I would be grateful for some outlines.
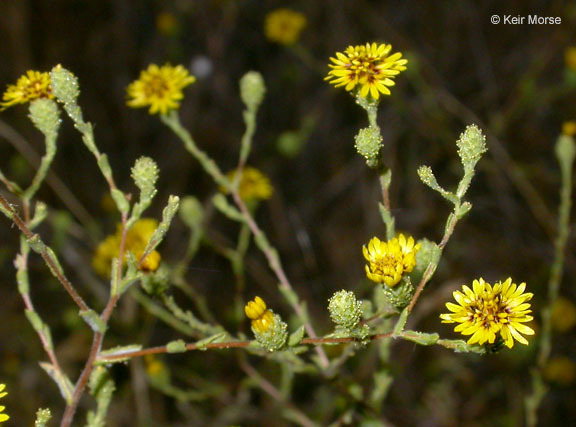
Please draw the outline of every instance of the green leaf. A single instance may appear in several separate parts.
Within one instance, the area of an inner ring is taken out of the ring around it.
[[[177,340],[169,342],[166,346],[168,354],[169,353],[182,353],[187,351],[186,344],[181,338],[180,340]]]
[[[53,365],[49,363],[45,362],[40,362],[39,364],[41,367],[53,380],[57,384],[61,394],[67,404],[71,404],[74,387],[72,383],[67,376],[66,376],[60,371],[55,369]]]
[[[98,332],[103,333],[108,329],[106,324],[94,310],[90,309],[88,310],[81,310],[79,314],[89,325],[93,330],[94,332]]]
[[[304,325],[302,325],[295,331],[291,334],[290,335],[288,341],[288,345],[291,347],[297,346],[301,341],[302,340],[304,335],[305,329]]]

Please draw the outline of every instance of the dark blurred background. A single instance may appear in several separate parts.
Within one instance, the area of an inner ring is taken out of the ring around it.
[[[438,319],[452,291],[480,276],[491,282],[511,277],[517,282],[527,282],[536,314],[543,307],[555,233],[560,175],[553,148],[564,121],[576,120],[576,71],[565,62],[565,49],[576,46],[576,3],[569,1],[344,1],[186,0],[172,1],[0,0],[0,84],[3,90],[29,69],[48,71],[59,62],[80,77],[84,115],[94,124],[98,147],[109,156],[120,189],[134,191],[129,169],[139,155],[152,156],[160,165],[159,193],[149,215],[158,217],[169,194],[194,195],[204,202],[218,189],[157,118],[125,106],[125,87],[151,63],[184,64],[199,80],[187,90],[180,114],[201,147],[227,171],[236,165],[243,125],[237,80],[250,69],[262,72],[268,89],[249,163],[266,172],[275,186],[275,196],[258,211],[258,219],[280,251],[289,276],[301,297],[307,301],[319,332],[331,328],[325,308],[327,298],[342,287],[369,298],[372,286],[365,281],[361,247],[373,236],[385,236],[378,210],[379,190],[377,177],[354,151],[353,136],[368,123],[351,95],[324,82],[329,57],[351,45],[373,41],[386,42],[409,58],[408,70],[397,78],[391,96],[383,98],[379,114],[388,164],[393,169],[392,205],[399,230],[438,241],[451,206],[420,182],[415,171],[422,163],[432,166],[442,186],[456,186],[461,172],[454,142],[467,124],[476,123],[485,131],[490,151],[481,162],[468,197],[475,207],[455,231],[438,271],[417,306],[410,327],[455,339],[456,334]],[[399,425],[522,425],[523,403],[537,349],[537,334],[528,348],[520,345],[494,356],[482,357],[400,343],[393,345],[392,369],[397,377],[378,417]],[[239,397],[236,389],[245,377],[232,350],[170,356],[164,361],[178,369],[172,376],[184,386],[221,383],[225,390],[205,401],[178,402],[145,386],[142,361],[113,368],[118,387],[109,425],[134,425],[136,410],[139,425],[278,425],[277,404],[264,394]],[[64,119],[52,176],[37,196],[51,207],[50,220],[40,231],[62,254],[64,267],[82,294],[100,308],[107,288],[90,270],[91,255],[100,238],[114,231],[118,216],[107,208],[105,182],[70,122]],[[20,236],[5,218],[0,229],[0,383],[6,383],[10,394],[1,401],[12,418],[8,425],[30,425],[37,407],[50,407],[58,418],[63,407],[57,388],[36,363],[45,359],[39,340],[25,318],[12,263]],[[32,296],[42,317],[51,325],[59,357],[74,380],[88,351],[91,334],[76,318],[74,308],[37,256],[31,258]],[[17,182],[28,183],[38,154],[43,152],[41,135],[30,126],[25,107],[14,107],[0,114],[0,170]],[[229,314],[234,285],[229,264],[209,248],[203,247],[186,274],[223,324],[233,332],[238,328]],[[156,346],[181,337],[129,303],[119,306],[106,346],[134,342]],[[297,46],[287,47],[267,40],[262,29],[266,14],[282,6],[304,13],[308,21]],[[571,381],[552,382],[540,413],[543,426],[576,424],[574,372]],[[290,313],[260,252],[249,250],[246,296],[260,295],[285,318]],[[327,412],[310,402],[339,388],[338,379],[329,384],[305,375],[297,381],[295,405],[324,425],[339,418],[337,407]],[[366,363],[352,361],[343,368],[342,378],[369,383],[379,362],[373,350],[359,350]],[[160,249],[166,263],[175,263],[185,246],[185,227],[177,220]],[[561,17],[561,25],[493,25],[489,19],[493,15]],[[561,294],[574,302],[576,265],[573,238],[569,242],[566,268]],[[555,336],[552,353],[576,360],[573,329]],[[218,217],[211,223],[213,239],[224,244],[234,241],[235,227]],[[299,143],[289,156],[278,145],[288,137]],[[252,360],[264,373],[276,371],[276,364]]]

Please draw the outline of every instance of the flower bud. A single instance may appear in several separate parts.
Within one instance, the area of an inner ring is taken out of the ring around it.
[[[480,159],[483,153],[487,152],[487,147],[485,141],[485,137],[480,129],[475,125],[468,125],[457,142],[458,154],[464,167],[465,171],[473,170],[476,164]]]
[[[270,352],[280,350],[286,343],[288,335],[286,323],[282,321],[280,316],[269,310],[266,312],[271,314],[270,321],[270,326],[264,331],[257,330],[253,325],[252,330],[257,341]]]
[[[60,112],[56,103],[52,99],[46,98],[38,98],[30,103],[29,110],[29,116],[35,127],[45,135],[55,136],[57,133],[61,122],[59,117]]]
[[[353,292],[342,290],[335,293],[329,300],[329,304],[328,308],[332,321],[338,326],[348,329],[352,329],[357,326],[361,318],[362,312],[361,308],[362,302],[357,300]]]
[[[150,199],[156,192],[155,185],[158,179],[159,174],[159,170],[154,160],[148,157],[142,157],[138,158],[131,170],[131,176],[137,187],[141,190],[141,199]]]
[[[270,352],[278,350],[285,346],[288,335],[287,330],[287,324],[281,320],[280,316],[268,309],[265,303],[258,295],[253,301],[249,301],[245,307],[245,312],[248,318],[251,319],[251,328],[258,343],[259,343]]]
[[[355,137],[355,145],[357,152],[365,158],[369,167],[374,167],[377,165],[378,155],[382,146],[382,137],[379,130],[371,126],[371,127],[361,129]]]
[[[263,77],[259,72],[254,71],[250,71],[243,76],[240,80],[240,91],[241,99],[249,110],[256,110],[263,101],[266,89]]]
[[[80,93],[78,79],[73,73],[59,65],[57,65],[50,73],[51,83],[53,92],[60,102],[65,103],[63,104],[75,103]]]

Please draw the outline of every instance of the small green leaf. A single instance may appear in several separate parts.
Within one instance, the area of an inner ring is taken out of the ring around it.
[[[81,310],[79,314],[89,325],[93,330],[94,332],[98,332],[103,333],[108,329],[106,324],[94,310],[90,309],[88,310]]]
[[[186,344],[181,338],[180,340],[177,340],[169,342],[166,346],[167,352],[170,353],[182,353],[187,351]]]
[[[127,214],[130,208],[130,205],[124,193],[121,191],[117,189],[112,189],[111,192],[111,196],[113,199],[119,211],[124,214]]]
[[[301,341],[303,338],[305,330],[305,327],[302,325],[295,331],[291,334],[290,335],[288,341],[288,345],[291,347],[297,346]]]

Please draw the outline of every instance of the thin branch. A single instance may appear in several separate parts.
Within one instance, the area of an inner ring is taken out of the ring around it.
[[[51,271],[68,293],[78,307],[83,311],[89,310],[88,306],[81,297],[71,283],[60,270],[58,262],[54,258],[52,254],[47,251],[47,247],[42,242],[40,254]],[[28,240],[38,239],[41,243],[41,241],[38,235],[33,233],[19,216],[9,202],[0,194],[0,202],[6,211],[8,211],[12,220]]]
[[[77,407],[86,387],[91,374],[93,370],[101,348],[105,333],[105,330],[95,332],[89,355],[82,372],[76,383],[71,402],[66,408],[61,423],[61,427],[69,427],[73,420]],[[117,271],[117,276],[115,279],[119,284],[121,280],[126,241],[127,230],[126,226],[127,220],[127,213],[122,213],[122,231],[119,252],[119,259]],[[110,317],[120,297],[120,293],[111,293],[107,304],[100,317],[106,326]]]
[[[112,355],[107,355],[97,360],[100,363],[105,363],[137,357],[142,357],[148,355],[168,353],[168,346],[159,346],[145,349],[131,351],[127,351]],[[188,351],[213,349],[245,348],[250,346],[253,341],[229,341],[227,342],[210,343],[198,345],[194,343],[186,344],[185,348]],[[350,337],[332,338],[324,338],[305,338],[300,341],[299,345],[315,345],[338,344],[358,342],[358,339]],[[378,334],[367,337],[366,339],[371,341],[394,337],[393,331],[388,333]],[[398,337],[402,337],[400,334]]]

